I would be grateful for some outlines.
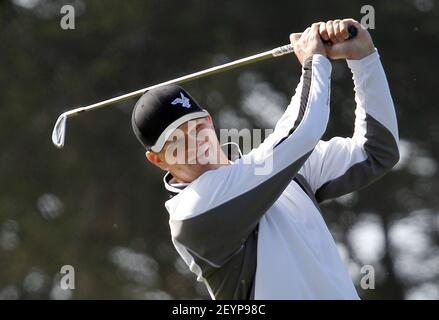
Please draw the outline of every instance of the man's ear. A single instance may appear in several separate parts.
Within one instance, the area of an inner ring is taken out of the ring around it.
[[[213,122],[213,120],[210,114],[207,116],[208,120],[208,121],[212,127],[214,127]]]
[[[162,160],[158,154],[150,151],[146,151],[146,159],[153,164],[164,170],[167,170],[167,166],[165,162]]]

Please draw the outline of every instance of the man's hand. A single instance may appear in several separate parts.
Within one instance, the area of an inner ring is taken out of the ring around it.
[[[311,57],[315,54],[320,54],[326,56],[326,52],[325,47],[321,38],[319,34],[319,23],[316,23],[311,26],[307,28],[303,33],[292,33],[290,36],[290,41],[294,48],[294,52],[302,65],[307,58]]]
[[[358,22],[352,19],[345,19],[341,20],[330,20],[327,22],[319,22],[319,31],[320,35],[325,42],[325,47],[328,58],[335,60],[336,59],[346,59],[359,60],[369,55],[374,52],[375,48],[369,32]],[[348,29],[349,24],[356,27],[358,32],[356,37],[348,40],[349,36]]]

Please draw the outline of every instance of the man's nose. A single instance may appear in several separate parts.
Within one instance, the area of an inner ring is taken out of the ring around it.
[[[195,135],[190,135],[189,138],[189,145],[196,146],[197,148],[201,146],[205,141],[206,140],[202,138],[204,137],[199,137]]]

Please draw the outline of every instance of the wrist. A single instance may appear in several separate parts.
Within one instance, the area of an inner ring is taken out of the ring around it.
[[[322,56],[326,58],[327,57],[326,52],[315,52],[310,55],[308,55],[304,60],[303,58],[302,65],[308,60],[312,60],[314,56]]]
[[[345,58],[348,60],[360,60],[370,55],[375,52],[375,48],[373,44],[371,44],[366,47],[360,49],[350,55]]]
[[[359,74],[368,71],[371,67],[373,65],[380,59],[379,54],[377,49],[375,48],[373,53],[372,53],[365,57],[359,60],[351,60],[347,59],[346,61],[348,66],[354,74]]]

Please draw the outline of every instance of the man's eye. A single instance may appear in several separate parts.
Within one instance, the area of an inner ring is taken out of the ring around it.
[[[196,136],[197,130],[195,129],[193,130],[191,130],[188,134],[189,137],[195,137]]]

